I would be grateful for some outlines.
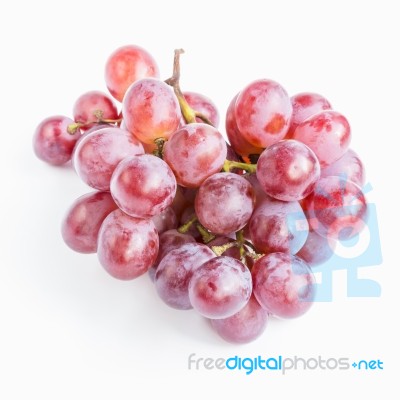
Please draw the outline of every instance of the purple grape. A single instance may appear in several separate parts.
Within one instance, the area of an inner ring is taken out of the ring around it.
[[[189,299],[194,309],[207,318],[216,319],[227,318],[238,312],[245,306],[249,299],[252,291],[252,279],[249,269],[241,262],[231,257],[221,256],[212,259],[208,261],[194,271],[193,275],[189,283]]]
[[[196,196],[195,207],[196,214],[202,225],[212,232],[221,235],[227,234],[238,231],[246,225],[250,218],[254,208],[255,198],[254,191],[251,185],[245,178],[233,173],[216,173],[204,181],[200,187]]]
[[[145,274],[155,261],[158,253],[159,245],[159,237],[153,222],[148,219],[140,219],[129,216],[118,209],[110,213],[104,220],[99,232],[98,245],[98,257],[101,264],[110,275],[118,279],[125,280],[130,280]]]
[[[257,178],[265,193],[276,199],[284,201],[297,201],[303,199],[313,191],[314,187],[320,176],[320,167],[318,159],[311,149],[299,141],[293,140],[283,140],[268,147],[261,155],[257,164]]]
[[[109,213],[117,209],[117,206],[108,192],[92,192],[79,197],[71,206],[67,212],[62,223],[62,236],[65,243],[73,250],[82,253],[95,253],[97,249],[98,234],[102,223]]]
[[[258,251],[262,253],[279,252],[285,252],[295,254],[300,250],[306,241],[309,229],[308,223],[305,215],[299,203],[297,202],[285,202],[269,198],[265,198],[253,213],[248,226],[248,230],[251,240]]]
[[[238,312],[228,318],[220,319],[210,319],[211,326],[223,339],[229,342],[237,344],[242,344],[251,342],[258,338],[265,330],[268,320],[268,312],[262,308],[254,296],[252,295],[246,305]]]
[[[144,150],[142,144],[131,134],[127,131],[114,127],[110,127],[97,130],[82,138],[77,145],[74,151],[74,157],[73,164],[78,175],[85,183],[94,188],[100,190],[109,190],[111,177],[117,165],[126,157],[136,155],[143,154]]]
[[[255,297],[263,308],[276,316],[284,318],[295,318],[307,312],[313,303],[315,292],[315,280],[310,268],[303,260],[298,257],[283,253],[271,253],[257,260],[252,269],[253,287]]]
[[[158,266],[155,276],[155,286],[158,294],[163,301],[169,306],[177,309],[184,310],[192,308],[189,298],[188,291],[188,285],[194,271],[207,261],[215,257],[215,254],[205,245],[197,243],[186,243],[179,247],[168,252],[163,258]]]
[[[131,216],[139,218],[150,218],[161,213],[172,204],[176,191],[176,181],[173,173],[169,167],[164,161],[157,157],[149,154],[143,154],[126,158],[118,164],[112,176],[110,186],[111,193],[117,205],[126,213]]]

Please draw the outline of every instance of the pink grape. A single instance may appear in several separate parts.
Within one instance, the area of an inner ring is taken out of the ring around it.
[[[213,175],[205,180],[200,187],[196,197],[195,206],[196,214],[201,224],[211,232],[222,235],[237,231],[241,229],[246,225],[250,218],[254,208],[255,198],[254,191],[250,183],[244,178],[233,173],[225,172],[221,172]]]
[[[108,192],[91,192],[80,197],[71,205],[64,218],[62,224],[62,236],[65,243],[73,250],[82,253],[95,253],[97,249],[98,234],[101,224],[108,214],[117,209],[117,206]]]
[[[360,158],[356,152],[352,149],[348,149],[344,155],[336,161],[328,166],[321,169],[321,177],[338,176],[344,179],[349,180],[353,182],[362,188],[365,183],[365,169],[363,164]]]
[[[141,142],[145,151],[146,154],[154,154],[154,151],[156,151],[158,147],[156,143],[155,142],[149,143]]]
[[[111,177],[114,170],[121,160],[129,156],[143,154],[144,152],[143,147],[139,141],[132,135],[126,131],[116,127],[110,127],[108,128],[100,129],[82,138],[79,142],[74,152],[74,157],[73,164],[78,175],[85,183],[94,188],[100,190],[109,190]]]
[[[183,234],[179,232],[175,229],[172,229],[159,234],[159,249],[157,258],[155,262],[152,266],[148,271],[150,277],[153,282],[155,278],[155,274],[159,264],[162,260],[170,251],[180,247],[184,244],[189,243],[196,243],[195,239],[189,234]]]
[[[252,281],[250,271],[243,263],[231,257],[222,256],[210,259],[194,271],[189,283],[189,296],[190,302],[195,310],[205,317],[213,319],[215,318],[219,319],[229,317],[241,310],[246,304],[251,296],[252,288]]]
[[[217,128],[219,124],[219,114],[218,110],[216,106],[211,99],[204,95],[199,93],[186,91],[183,94],[186,100],[189,105],[193,110],[202,114],[211,122],[213,126]],[[199,122],[204,122],[197,116],[196,121]]]
[[[314,267],[322,264],[327,261],[333,256],[336,245],[336,241],[330,238],[326,238],[311,230],[308,235],[307,239],[304,245],[296,255],[305,261],[310,267]]]
[[[176,131],[166,143],[164,147],[164,159],[172,169],[176,177],[178,184],[185,187],[194,188],[199,187],[204,180],[222,169],[225,160],[227,155],[227,148],[225,140],[219,131],[215,128],[209,125],[202,123],[193,123],[187,125]]]
[[[276,252],[266,255],[257,260],[252,268],[253,288],[255,297],[262,307],[272,314],[282,318],[293,318],[298,317],[308,311],[312,305],[315,295],[315,278],[309,266],[302,260],[298,257],[283,253]]]
[[[178,220],[176,215],[172,207],[170,206],[160,213],[155,215],[151,218],[159,234],[163,233],[164,232],[178,227]]]
[[[150,218],[161,213],[172,204],[176,191],[176,180],[173,173],[167,164],[162,160],[155,156],[147,154],[128,157],[121,161],[115,169],[112,176],[110,186],[111,193],[117,205],[126,213],[131,216],[139,218]]]
[[[325,167],[339,159],[348,149],[351,139],[351,131],[350,126],[347,120],[341,113],[330,110],[326,110],[318,113],[310,117],[298,125],[293,134],[293,138],[304,143],[312,149],[316,155],[320,163],[322,168]]]
[[[261,79],[252,82],[243,89],[238,96],[235,106],[235,115],[238,128],[244,139],[254,146],[258,147],[265,148],[282,139],[288,131],[292,113],[292,107],[290,99],[286,91],[281,85],[274,81],[265,79]]]
[[[322,96],[316,93],[304,92],[295,95],[291,97],[291,101],[293,109],[292,117],[289,130],[285,138],[291,138],[297,126],[308,118],[317,113],[324,110],[328,110],[332,109],[332,107],[328,100]]]
[[[163,301],[171,307],[182,310],[186,310],[192,308],[189,298],[188,291],[188,285],[194,271],[207,261],[215,257],[215,254],[206,245],[197,243],[186,243],[179,247],[168,252],[161,261],[156,271],[155,278],[155,286],[158,294]]]
[[[235,109],[236,102],[238,95],[238,93],[232,100],[229,105],[226,113],[225,126],[226,131],[229,142],[235,152],[236,153],[243,157],[246,157],[252,154],[260,154],[264,150],[263,148],[254,146],[247,141],[240,132],[236,122]]]
[[[102,223],[99,233],[98,242],[98,257],[101,264],[110,275],[118,279],[125,280],[129,280],[134,279],[146,273],[156,260],[159,247],[159,237],[153,222],[148,219],[139,219],[131,217],[117,209],[109,214]]]
[[[105,128],[112,128],[116,126],[106,123],[97,123],[95,124],[94,124],[88,129],[79,134],[79,137],[75,144],[74,150],[73,150],[71,158],[72,164],[75,170],[74,160],[76,150],[81,140],[93,132],[98,131]],[[78,135],[78,132],[75,133]]]
[[[255,208],[265,199],[268,197],[263,189],[260,184],[257,178],[256,173],[249,173],[244,176],[248,181],[249,181],[253,188],[255,196]]]
[[[117,120],[119,116],[117,108],[112,99],[104,93],[100,91],[92,91],[82,94],[76,101],[73,108],[74,121],[85,124],[104,119]],[[81,127],[81,130],[86,130],[95,124],[89,124]]]
[[[151,144],[155,139],[160,138],[168,139],[177,129],[180,123],[181,113],[178,100],[171,87],[162,81],[154,78],[146,78],[136,82],[129,87],[124,97],[122,113],[127,129],[135,135],[140,141]]]
[[[68,126],[75,123],[72,119],[60,115],[46,118],[36,128],[33,138],[33,148],[36,156],[43,161],[53,165],[61,165],[70,160],[76,143],[80,136],[79,130],[73,135],[68,132]]]
[[[258,161],[256,174],[259,182],[266,194],[276,199],[284,201],[294,201],[303,199],[312,192],[320,176],[320,167],[318,159],[312,150],[301,142],[294,140],[283,140],[268,147],[261,155]]]
[[[211,327],[217,332],[220,337],[229,342],[236,344],[243,344],[252,342],[262,335],[266,328],[268,320],[268,312],[262,308],[253,295],[252,295],[246,305],[239,311],[235,314],[225,319],[210,319]]]
[[[356,236],[364,228],[368,213],[366,199],[360,187],[354,183],[336,176],[329,176],[319,180],[313,193],[305,199],[303,207],[304,207],[311,226],[318,234],[335,239],[346,240]]]
[[[180,187],[182,186],[177,185],[177,189],[176,192],[175,197],[171,206],[173,209],[179,221],[185,208],[193,204],[193,203],[194,202],[190,203],[185,196],[184,192],[184,188]]]
[[[189,205],[193,205],[195,201],[196,196],[198,192],[198,189],[196,188],[191,188],[181,187],[182,192],[188,204]]]
[[[150,77],[159,78],[159,70],[155,60],[145,49],[135,45],[126,45],[117,49],[111,54],[106,63],[105,72],[105,79],[108,89],[114,98],[121,102],[129,86],[133,83],[140,79]]]
[[[281,252],[296,254],[303,246],[307,239],[309,227],[306,217],[299,203],[297,202],[285,202],[266,198],[258,206],[251,217],[248,227],[251,240],[258,252],[264,253]]]

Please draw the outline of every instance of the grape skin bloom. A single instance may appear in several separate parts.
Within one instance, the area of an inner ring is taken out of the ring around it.
[[[222,235],[238,231],[244,227],[251,217],[254,208],[255,198],[254,190],[249,182],[244,178],[233,173],[224,172],[222,173],[217,173],[208,178],[200,187],[195,199],[195,210],[199,220],[207,229],[214,233]]]
[[[149,219],[140,219],[131,217],[117,209],[109,214],[102,223],[99,233],[97,255],[101,264],[108,273],[115,278],[123,280],[129,280],[134,279],[146,273],[156,260],[159,247],[159,237],[153,222]]]

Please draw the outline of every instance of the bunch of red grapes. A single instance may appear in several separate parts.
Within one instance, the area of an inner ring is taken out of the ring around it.
[[[93,191],[77,199],[68,210],[62,224],[62,237],[69,248],[82,253],[97,253],[100,264],[112,277],[123,280],[135,279],[147,273],[153,282],[158,295],[167,305],[179,310],[193,309],[209,320],[212,328],[225,340],[235,343],[247,343],[259,337],[265,329],[269,317],[288,318],[298,317],[308,311],[315,299],[315,281],[312,268],[328,260],[333,254],[336,240],[350,240],[364,228],[368,207],[362,189],[365,178],[364,167],[358,155],[350,149],[351,131],[346,117],[334,110],[327,99],[316,93],[301,93],[290,97],[280,84],[270,79],[253,80],[235,96],[227,108],[225,122],[226,136],[218,130],[219,114],[215,104],[206,96],[193,92],[182,92],[179,83],[181,50],[175,50],[173,75],[164,81],[159,78],[159,69],[153,57],[144,49],[135,45],[127,45],[118,49],[108,57],[105,68],[105,79],[110,95],[96,90],[82,94],[73,105],[73,118],[53,116],[42,121],[36,129],[33,140],[34,151],[38,158],[53,165],[62,165],[70,160],[77,174]],[[120,111],[117,102],[123,103]]]

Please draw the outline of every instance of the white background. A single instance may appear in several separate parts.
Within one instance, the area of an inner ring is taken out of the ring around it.
[[[185,398],[246,398],[250,397],[332,399],[356,397],[360,399],[395,398],[396,394],[384,395],[394,383],[399,361],[398,328],[394,326],[399,314],[398,200],[394,192],[398,186],[399,106],[399,47],[400,27],[394,1],[174,1],[56,1],[11,1],[2,5],[0,31],[1,48],[0,77],[1,125],[0,158],[1,187],[0,206],[0,399],[84,399]],[[381,298],[347,298],[345,271],[334,272],[334,302],[317,304],[304,316],[296,320],[272,321],[263,336],[255,342],[241,346],[230,345],[218,338],[194,312],[178,312],[167,307],[158,298],[147,275],[130,282],[120,282],[108,276],[99,265],[95,255],[75,254],[65,246],[60,235],[60,222],[69,203],[90,189],[80,182],[72,169],[51,167],[34,158],[31,142],[35,127],[45,117],[56,114],[71,115],[73,102],[83,92],[94,89],[106,90],[103,78],[105,60],[117,47],[131,43],[143,46],[158,60],[163,80],[171,74],[173,49],[183,47],[186,52],[182,59],[182,88],[207,94],[218,105],[222,119],[230,100],[244,85],[257,78],[271,78],[281,83],[291,95],[301,91],[314,91],[325,95],[337,110],[347,115],[353,130],[352,146],[364,160],[373,190],[367,198],[377,206],[384,264],[361,269],[360,276],[378,281],[383,289]],[[262,356],[337,357],[380,359],[385,363],[383,371],[290,371],[284,377],[277,372],[257,371],[247,377],[244,372],[188,370],[187,359],[192,352],[198,357]]]

